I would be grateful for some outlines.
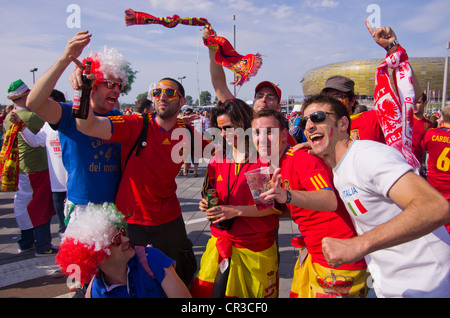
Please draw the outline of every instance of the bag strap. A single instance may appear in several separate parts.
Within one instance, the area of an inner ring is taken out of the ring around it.
[[[149,122],[149,118],[148,113],[144,113],[143,115],[142,113],[143,121],[143,127],[139,136],[135,143],[128,154],[125,163],[123,170],[124,171],[128,162],[128,161],[135,149],[136,149],[136,153],[135,156],[139,156],[140,151],[147,146],[147,142],[146,142],[148,130]]]
[[[123,171],[125,171],[126,166],[131,155],[136,148],[136,151],[135,156],[139,156],[140,151],[147,146],[147,137],[149,122],[149,115],[148,113],[144,113],[143,115],[142,113],[143,121],[143,127],[139,136],[135,143],[128,154],[124,165]],[[193,139],[193,133],[192,129],[189,125],[185,125],[187,130],[189,131],[191,138],[192,141]]]

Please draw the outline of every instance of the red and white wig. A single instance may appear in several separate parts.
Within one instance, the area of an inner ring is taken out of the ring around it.
[[[111,241],[118,228],[125,226],[123,215],[117,211],[115,205],[106,203],[102,205],[96,205],[89,203],[85,211],[80,212],[72,217],[65,232],[56,257],[56,262],[60,267],[63,273],[69,276],[73,275],[83,285],[89,282],[93,276],[97,273],[99,263],[104,259],[109,257]],[[76,270],[76,275],[73,274]]]
[[[127,94],[131,89],[131,85],[135,78],[136,71],[132,70],[129,62],[125,58],[117,49],[105,46],[98,52],[93,52],[82,61],[83,65],[87,61],[91,61],[91,73],[96,74],[97,80],[94,86],[98,85],[98,83],[107,79],[115,78],[116,79],[120,79],[125,86],[125,88],[122,92],[122,94]]]

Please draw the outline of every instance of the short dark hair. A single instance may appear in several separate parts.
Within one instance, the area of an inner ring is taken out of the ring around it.
[[[303,104],[302,110],[305,111],[307,107],[308,107],[312,104],[326,104],[330,106],[331,111],[338,120],[343,117],[347,117],[349,124],[347,131],[350,136],[350,125],[351,121],[347,109],[343,103],[339,100],[333,97],[322,94],[317,94],[319,95],[314,95],[307,99]]]
[[[219,105],[212,109],[211,122],[211,126],[218,128],[217,117],[225,114],[229,116],[232,123],[237,128],[241,128],[245,130],[251,127],[251,123],[253,116],[253,110],[248,104],[243,101],[239,99],[233,99],[222,102],[224,103],[219,102]]]
[[[231,99],[224,102],[219,102],[219,104],[212,109],[211,120],[211,127],[218,128],[217,116],[218,117],[222,115],[227,115],[235,128],[241,128],[245,131],[251,127],[251,123],[253,118],[253,110],[248,104],[243,101],[239,99]],[[245,147],[249,152],[249,150],[253,143],[246,137],[245,140]],[[225,152],[227,147],[226,142],[223,145]]]
[[[54,101],[65,103],[66,101],[65,95],[60,91],[55,89],[54,88],[50,96]]]
[[[143,114],[141,113],[143,113],[145,109],[151,110],[151,109],[153,105],[152,101],[144,97],[145,98],[141,98],[136,102],[135,107],[136,112]]]
[[[260,118],[273,116],[278,122],[280,131],[283,131],[286,127],[286,119],[284,115],[279,111],[272,109],[261,109],[254,114],[253,119],[254,120]]]
[[[422,93],[421,100],[422,98],[422,102],[426,102],[427,100],[427,95],[424,93]]]
[[[182,96],[185,97],[185,92],[184,88],[181,83],[174,79],[169,77],[168,77],[161,79],[159,82],[166,80],[172,81],[173,82],[177,85],[177,89]]]

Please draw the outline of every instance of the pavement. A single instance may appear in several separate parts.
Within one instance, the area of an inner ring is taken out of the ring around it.
[[[66,277],[60,277],[54,273],[58,270],[54,256],[36,257],[33,250],[24,254],[18,254],[17,240],[21,237],[13,212],[14,192],[0,192],[0,298],[70,298],[74,295],[69,289]],[[194,246],[194,251],[199,265],[203,253],[210,235],[209,223],[203,212],[199,211],[198,204],[201,198],[200,194],[207,165],[203,162],[198,169],[198,177],[193,177],[192,172],[187,176],[178,176],[176,180],[178,185],[177,194],[181,205],[183,218],[185,222],[188,235]],[[293,269],[299,252],[290,245],[292,237],[298,234],[297,225],[289,218],[280,218],[279,239],[280,264],[279,268],[280,288],[279,298],[288,298],[292,279]],[[58,246],[60,241],[56,216],[52,220],[51,228],[53,240],[53,245]]]

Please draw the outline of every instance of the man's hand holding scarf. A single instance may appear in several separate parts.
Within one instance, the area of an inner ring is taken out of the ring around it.
[[[181,18],[177,15],[165,17],[155,17],[147,13],[135,11],[131,9],[127,9],[125,12],[125,21],[127,26],[143,24],[159,24],[169,28],[173,28],[180,24],[195,26],[206,26],[210,32],[210,36],[203,42],[207,47],[217,46],[217,51],[215,55],[215,59],[216,63],[224,66],[232,71],[236,74],[236,81],[232,82],[233,85],[238,86],[242,86],[245,82],[249,81],[250,77],[255,76],[262,64],[262,59],[260,53],[254,54],[241,55],[236,52],[231,44],[226,38],[217,36],[207,19],[198,17]]]
[[[367,20],[365,22],[368,30],[376,43],[387,50],[386,58],[377,69],[374,97],[378,120],[385,136],[386,143],[400,151],[411,166],[412,166],[418,171],[420,164],[412,151],[413,110],[415,97],[414,74],[408,60],[408,56],[403,48],[396,42],[397,38],[393,30],[388,27],[373,29]],[[394,83],[396,90],[392,87],[389,76],[389,69],[393,70]]]

